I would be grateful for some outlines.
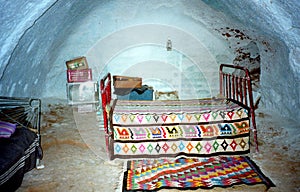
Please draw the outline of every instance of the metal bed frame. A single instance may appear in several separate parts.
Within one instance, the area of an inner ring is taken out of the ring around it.
[[[246,67],[239,66],[226,64],[222,64],[221,63],[219,72],[220,74],[220,95],[222,95],[227,98],[240,102],[249,107],[249,109],[251,120],[252,125],[251,128],[254,134],[254,140],[257,153],[259,151],[258,147],[257,134],[257,130],[255,116],[255,110],[254,106],[252,88],[252,84],[249,71]],[[224,72],[225,67],[226,68],[230,68],[235,70],[234,72],[237,70],[240,70],[244,72],[244,74],[234,75],[236,74],[232,73]]]
[[[220,95],[224,96],[224,97],[241,103],[248,107],[251,118],[251,124],[252,124],[251,128],[254,134],[254,139],[256,151],[258,152],[257,130],[256,126],[255,115],[255,110],[253,102],[252,85],[249,70],[245,67],[228,64],[221,64],[219,70],[220,80],[219,78],[220,84]],[[104,129],[106,137],[106,144],[108,144],[108,140],[112,133],[111,132],[108,127],[109,119],[108,119],[110,111],[109,105],[112,99],[112,94],[111,81],[112,81],[110,72],[100,80],[100,90],[102,106],[104,126]],[[227,68],[235,70],[233,73],[228,73],[223,70]],[[235,71],[244,72],[236,76],[235,74]]]

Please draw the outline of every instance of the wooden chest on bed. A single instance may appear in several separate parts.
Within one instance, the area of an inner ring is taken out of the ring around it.
[[[121,76],[115,75],[117,76],[113,76],[113,84],[115,89],[117,88],[126,89],[141,88],[142,86],[142,78],[138,77]]]

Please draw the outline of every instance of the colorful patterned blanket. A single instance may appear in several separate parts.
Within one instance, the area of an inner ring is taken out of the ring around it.
[[[246,107],[227,99],[193,99],[195,100],[153,101],[143,101],[115,100],[110,114],[112,135],[110,140],[111,142],[109,146],[113,157],[126,158],[165,156],[191,155],[202,156],[208,156],[229,153],[240,154],[249,152],[249,136],[250,130],[248,110]]]
[[[156,190],[164,188],[191,189],[203,188],[204,189],[218,187],[230,187],[234,185],[247,184],[245,185],[265,184],[267,188],[273,187],[275,186],[270,179],[266,177],[249,157],[245,156],[233,156],[229,157],[194,158],[164,159],[153,159],[128,161],[127,165],[127,169],[124,174],[123,183],[123,192],[136,191],[141,191]]]

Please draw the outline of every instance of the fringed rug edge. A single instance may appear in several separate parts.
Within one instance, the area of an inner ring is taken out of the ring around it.
[[[230,185],[226,186],[222,186],[202,187],[192,187],[184,189],[179,189],[184,191],[191,190],[208,189],[219,188],[223,188],[223,189],[232,187],[237,186],[247,186],[264,185],[265,187],[265,191],[267,191],[272,187],[276,187],[276,186],[269,177],[266,176],[261,170],[258,166],[251,158],[247,156],[243,156],[247,161],[252,168],[258,173],[260,177],[264,182],[260,183],[246,184],[248,183],[237,183]],[[119,184],[120,184],[118,189],[121,189],[117,191],[126,192],[135,192],[139,191],[140,192],[140,190],[127,190],[126,188],[127,174],[129,166],[130,161],[139,160],[144,160],[148,158],[137,158],[133,159],[129,159],[123,163],[123,171],[120,177]],[[175,189],[179,190],[178,188],[174,187],[162,187],[156,190],[143,190],[143,192],[153,192],[164,189]],[[157,159],[168,159],[187,158],[191,158],[193,157],[180,156],[179,157],[173,158],[169,157],[165,158],[163,157]],[[233,156],[237,156],[239,155],[235,155]],[[154,158],[149,158],[152,159]]]

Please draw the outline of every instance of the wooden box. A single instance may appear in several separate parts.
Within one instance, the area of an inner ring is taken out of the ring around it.
[[[67,72],[67,79],[68,83],[77,82],[82,82],[91,81],[92,79],[92,70],[90,69],[82,69],[74,70],[68,69]]]
[[[118,75],[114,76],[113,77],[113,82],[114,88],[119,89],[119,88],[123,89],[127,89],[140,88],[142,87],[142,78],[138,77],[121,76],[116,76]]]
[[[84,69],[88,69],[89,68],[88,65],[86,58],[87,57],[78,57],[71,60],[67,61],[66,62],[67,69],[72,70]]]

